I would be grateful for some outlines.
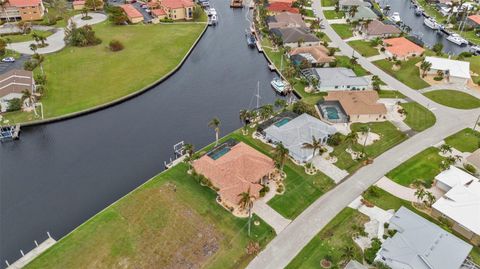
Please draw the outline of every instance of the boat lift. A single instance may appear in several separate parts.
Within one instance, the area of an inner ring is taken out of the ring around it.
[[[0,142],[4,142],[13,140],[17,140],[19,137],[20,129],[20,125],[16,124],[18,125],[12,126],[0,126]]]
[[[164,161],[164,165],[166,169],[168,169],[173,166],[183,161],[185,154],[185,145],[184,141],[180,141],[180,142],[173,145],[174,155],[174,159],[170,158],[169,162]]]

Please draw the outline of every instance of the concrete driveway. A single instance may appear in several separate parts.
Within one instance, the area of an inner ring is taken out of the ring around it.
[[[13,63],[6,63],[0,62],[0,74],[2,74],[14,69],[19,69],[23,70],[24,62],[28,60],[31,57],[27,55],[20,55],[22,56]]]

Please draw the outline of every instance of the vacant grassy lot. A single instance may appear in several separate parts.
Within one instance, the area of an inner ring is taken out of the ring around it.
[[[463,92],[452,90],[434,90],[436,91],[425,92],[424,95],[436,102],[443,105],[450,107],[461,109],[472,109],[480,107],[480,100],[473,96],[469,94]]]
[[[398,70],[392,70],[393,63],[385,59],[372,62],[380,68],[406,85],[414,89],[421,89],[430,86],[430,85],[422,79],[421,80],[419,68],[415,65],[422,59],[418,58],[413,58],[409,60],[402,62],[401,68]]]
[[[419,104],[415,102],[411,102],[407,103],[404,103],[401,105],[407,113],[406,118],[404,122],[412,128],[412,130],[419,132],[424,130],[434,125],[436,121],[435,115],[431,111]]]
[[[236,218],[215,202],[216,194],[208,188],[202,186],[186,173],[188,167],[183,163],[155,177],[151,180],[86,222],[31,263],[26,268],[163,268],[186,267],[193,264],[199,267],[212,268],[236,268],[245,266],[254,257],[246,253],[245,248],[250,241],[258,241],[262,247],[275,236],[274,231],[263,222],[258,226],[252,225],[252,234],[250,239],[247,234],[247,219]]]
[[[290,263],[286,268],[290,269],[297,268],[321,268],[320,264],[321,260],[328,257],[332,260],[333,268],[342,268],[348,260],[346,260],[342,257],[344,252],[343,249],[348,246],[354,248],[354,259],[361,261],[363,260],[362,251],[355,243],[352,238],[356,232],[357,234],[360,226],[363,231],[363,224],[367,222],[370,219],[356,210],[347,207],[340,212],[333,220],[328,223],[326,227],[313,238]]]
[[[350,25],[348,24],[331,24],[331,26],[335,31],[342,39],[346,39],[352,37],[353,35],[353,33]]]
[[[432,147],[430,147],[414,156],[409,159],[388,173],[386,176],[396,182],[404,186],[408,186],[416,180],[422,180],[428,188],[433,182],[434,177],[442,171],[441,166],[442,162],[445,158],[439,155],[439,149]]]
[[[458,150],[462,152],[473,152],[479,148],[480,148],[480,132],[474,130],[470,128],[467,128],[455,134],[450,136],[445,139],[445,142]]]
[[[341,11],[337,12],[334,10],[327,10],[323,11],[324,14],[326,19],[328,20],[333,19],[340,19],[344,17],[345,16],[345,12]]]
[[[366,57],[374,56],[379,54],[379,52],[377,48],[372,46],[370,42],[368,42],[361,40],[354,40],[356,41],[351,41],[347,43],[355,50],[363,56]]]
[[[47,55],[44,64],[44,68],[48,79],[46,92],[42,98],[46,118],[54,117],[79,111],[110,102],[129,94],[137,91],[162,77],[174,68],[186,54],[203,29],[203,24],[142,25],[113,26],[107,22],[94,26],[96,33],[104,41],[100,45],[84,48],[68,47],[57,53]],[[106,46],[113,38],[120,41],[126,46],[124,50],[117,52],[111,52]]]
[[[351,59],[347,56],[336,56],[337,66],[338,67],[345,67],[351,69],[353,69],[354,73],[358,76],[363,76],[371,74],[360,65],[358,64],[353,65],[351,62]]]

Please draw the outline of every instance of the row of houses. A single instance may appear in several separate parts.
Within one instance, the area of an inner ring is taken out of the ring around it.
[[[0,19],[4,21],[30,21],[41,20],[45,13],[45,7],[42,0],[9,0],[3,2],[0,8]]]
[[[147,3],[148,8],[152,17],[158,20],[167,19],[176,21],[181,20],[192,20],[195,7],[195,3],[191,0],[154,0]],[[134,24],[142,22],[144,18],[142,14],[136,7],[131,4],[124,4],[120,6],[123,10],[127,17],[130,23]]]

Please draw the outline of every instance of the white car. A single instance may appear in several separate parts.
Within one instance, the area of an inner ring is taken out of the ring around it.
[[[11,63],[15,62],[15,58],[11,57],[5,57],[7,58],[3,58],[1,61],[5,63]]]

